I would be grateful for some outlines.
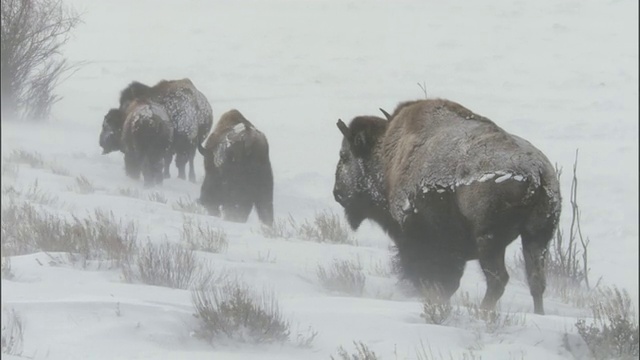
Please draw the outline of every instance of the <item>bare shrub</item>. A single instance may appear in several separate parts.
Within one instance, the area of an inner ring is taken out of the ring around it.
[[[54,174],[62,176],[70,176],[70,172],[69,169],[57,164],[51,164],[50,163],[49,168],[53,174]]]
[[[446,301],[441,301],[435,296],[428,295],[425,291],[423,299],[423,310],[419,317],[424,319],[427,324],[441,324],[445,322],[450,316],[452,312],[453,308],[450,302]]]
[[[5,279],[10,280],[14,278],[14,275],[12,271],[11,261],[11,257],[8,257],[2,256],[1,261],[1,269],[0,274],[3,279]]]
[[[1,353],[10,355],[21,356],[23,349],[23,344],[24,326],[21,317],[12,309],[8,310],[3,308],[1,335]]]
[[[54,206],[59,204],[59,199],[55,196],[40,190],[38,183],[38,180],[35,180],[33,184],[25,190],[18,190],[12,186],[8,186],[3,189],[2,194],[11,196],[16,197],[20,197],[30,202],[42,205]]]
[[[94,185],[90,180],[85,177],[81,175],[82,176],[77,176],[75,179],[75,185],[73,188],[73,190],[78,192],[82,194],[87,194],[95,192],[96,189]]]
[[[200,221],[192,217],[184,216],[183,219],[183,228],[181,236],[182,241],[187,243],[192,250],[197,250],[215,253],[220,253],[226,251],[228,247],[227,235],[223,229],[211,227],[209,224]]]
[[[150,285],[162,286],[181,289],[188,289],[191,284],[196,280],[199,268],[199,264],[193,252],[180,246],[181,245],[166,242],[158,245],[152,243],[148,243],[137,251],[131,262],[126,263],[122,269],[125,280],[129,282],[141,282]]]
[[[160,203],[165,204],[169,201],[168,200],[164,194],[157,191],[154,191],[148,195],[148,200],[151,201]]]
[[[587,345],[595,359],[608,359],[612,358],[623,359],[637,359],[639,355],[639,329],[632,301],[627,291],[615,287],[599,289],[597,299],[592,303],[591,308],[594,320],[589,324],[582,318],[575,325],[580,335]]]
[[[425,345],[421,339],[420,343],[420,347],[416,347],[416,360],[458,360],[456,359],[464,360],[480,360],[483,358],[480,356],[475,354],[472,349],[468,349],[461,353],[454,355],[450,350],[448,358],[444,356],[441,351],[438,351],[437,356],[433,351],[429,343],[425,348]]]
[[[52,105],[61,98],[53,93],[63,76],[74,68],[61,54],[62,48],[69,38],[70,32],[80,21],[78,15],[59,0],[2,0],[1,15],[2,20],[1,31],[1,69],[2,119],[20,116],[24,119],[39,121],[44,119],[49,115]]]
[[[180,198],[172,205],[173,209],[181,212],[197,214],[205,215],[207,212],[205,208],[196,201],[198,200],[193,199],[189,197],[184,198]]]
[[[119,187],[118,192],[119,195],[133,198],[141,198],[141,194],[139,190],[130,188],[120,188]]]
[[[325,267],[319,265],[317,269],[317,275],[322,286],[327,290],[352,295],[360,296],[363,295],[366,278],[359,263],[348,260],[334,260],[333,264],[325,268]]]
[[[109,260],[114,265],[118,266],[130,256],[136,244],[137,232],[134,222],[124,223],[115,220],[113,214],[97,210],[92,217],[81,219],[74,216],[72,222],[46,211],[36,209],[33,205],[26,203],[19,205],[12,203],[2,210],[2,253],[9,255],[19,255],[42,251],[49,252],[68,252],[72,261],[78,261],[85,267],[88,260]]]
[[[302,239],[320,242],[325,242],[341,244],[349,244],[354,245],[356,242],[349,228],[339,215],[333,213],[328,211],[324,211],[316,214],[312,221],[306,220],[301,224],[297,224],[291,215],[286,219],[276,219],[272,227],[264,226],[261,227],[262,234],[268,238],[283,238],[288,239],[297,236]]]
[[[426,84],[426,82],[424,81],[421,83],[418,82],[417,84],[420,88],[424,95],[424,98],[427,99],[428,99]]]
[[[237,280],[227,281],[223,286],[197,289],[192,291],[192,300],[196,310],[195,316],[200,320],[200,327],[196,332],[197,336],[212,343],[217,340],[235,340],[243,342],[259,343],[272,342],[287,342],[290,337],[290,323],[282,317],[278,302],[274,293],[270,291],[265,291],[261,294],[254,293],[247,285]]]
[[[34,168],[43,168],[45,163],[42,157],[39,153],[35,152],[30,152],[23,150],[13,150],[6,158],[5,156],[5,161],[9,162],[22,164],[26,164]]]
[[[281,238],[288,239],[294,237],[296,233],[297,226],[293,218],[289,213],[289,217],[286,219],[275,219],[272,226],[261,225],[261,231],[263,235],[268,238]]]
[[[326,242],[344,244],[354,244],[355,242],[350,230],[339,215],[325,211],[316,215],[312,223],[305,221],[298,229],[298,234],[303,238],[320,242]]]
[[[389,262],[381,261],[383,260],[379,260],[377,261],[372,263],[369,269],[369,274],[376,276],[383,277],[387,278],[392,276],[393,274],[392,264]]]
[[[337,349],[337,357],[331,356],[330,358],[333,360],[378,360],[376,353],[369,349],[367,345],[361,341],[352,341],[356,348],[356,352],[350,353],[341,346]]]
[[[16,164],[8,162],[6,162],[2,164],[1,175],[3,177],[11,178],[13,179],[17,178],[19,171],[19,166]]]

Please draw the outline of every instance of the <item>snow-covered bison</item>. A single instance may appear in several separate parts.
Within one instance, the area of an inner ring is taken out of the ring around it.
[[[178,177],[185,180],[185,165],[189,161],[189,180],[195,182],[194,158],[197,146],[202,142],[211,129],[213,121],[212,108],[206,98],[194,85],[189,78],[178,80],[163,80],[151,87],[135,81],[130,84],[121,92],[120,101],[120,110],[125,110],[132,101],[139,99],[152,101],[162,105],[167,113],[174,127],[173,151],[176,155],[175,162],[179,172]]]
[[[476,114],[454,102],[441,99],[429,99],[401,103],[391,116],[383,111],[388,120],[366,115],[354,118],[348,127],[341,119],[337,124],[343,136],[333,193],[336,201],[344,207],[348,222],[356,230],[364,219],[374,220],[390,235],[397,248],[400,268],[404,276],[418,286],[423,285],[436,294],[435,299],[446,303],[458,287],[467,260],[479,259],[488,287],[481,305],[486,309],[493,309],[503,293],[509,278],[504,261],[505,247],[521,235],[526,271],[535,313],[544,314],[542,299],[545,286],[544,260],[547,246],[557,226],[561,208],[560,191],[554,168],[544,154],[524,139],[508,133],[486,118]]]
[[[163,183],[163,159],[164,161],[164,175],[168,176],[172,154],[173,126],[163,106],[149,101],[136,100],[128,103],[126,110],[116,109],[111,109],[104,118],[100,139],[100,143],[104,154],[119,150],[124,153],[125,167],[126,174],[133,178],[138,179],[142,171],[145,187]]]
[[[261,222],[269,226],[273,225],[273,176],[269,156],[269,148],[266,136],[254,127],[238,110],[233,109],[222,115],[215,127],[198,149],[204,157],[205,178],[201,188],[200,203],[205,206],[210,214],[216,216],[221,216],[226,220],[245,223],[254,205]]]

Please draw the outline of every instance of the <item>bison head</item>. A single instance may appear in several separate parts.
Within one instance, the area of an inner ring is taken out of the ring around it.
[[[99,143],[103,150],[103,154],[107,154],[114,151],[121,150],[121,137],[125,116],[124,112],[118,109],[111,109],[105,116],[103,121],[102,130],[100,134]]]
[[[337,124],[344,137],[340,151],[340,159],[337,165],[333,194],[335,199],[345,210],[347,220],[353,229],[357,229],[365,218],[375,217],[372,212],[384,205],[386,196],[384,192],[383,177],[380,161],[377,156],[377,146],[386,129],[387,123],[384,119],[373,117],[356,117],[348,128],[340,119]]]

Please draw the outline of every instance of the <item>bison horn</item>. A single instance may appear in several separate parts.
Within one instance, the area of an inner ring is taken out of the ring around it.
[[[392,118],[390,114],[383,109],[381,108],[378,109],[384,114],[385,118],[386,116],[387,121],[391,121]]]
[[[348,139],[352,138],[351,137],[351,131],[341,119],[339,119],[337,123],[337,126],[343,135]]]

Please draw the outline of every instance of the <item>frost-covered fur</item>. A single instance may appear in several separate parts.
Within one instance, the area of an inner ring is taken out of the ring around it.
[[[205,178],[201,188],[200,203],[204,205],[212,215],[221,216],[227,220],[245,223],[254,205],[260,220],[265,224],[271,226],[273,222],[273,178],[269,155],[269,149],[267,140],[264,134],[258,130],[238,111],[234,109],[222,115],[212,133],[208,135],[199,149],[205,159]]]
[[[136,99],[148,99],[163,105],[175,128],[173,144],[173,150],[176,155],[176,163],[179,173],[178,178],[185,179],[185,165],[189,161],[189,180],[195,182],[194,160],[196,148],[204,139],[211,129],[213,121],[212,109],[206,98],[194,85],[189,78],[179,80],[161,81],[152,88],[139,82],[133,82],[121,92],[120,101],[120,110],[126,109],[129,103]]]
[[[334,196],[344,208],[349,223],[355,229],[367,218],[376,221],[387,231],[397,246],[400,266],[404,275],[416,284],[431,287],[441,300],[448,300],[458,287],[467,260],[479,259],[487,281],[487,290],[482,305],[491,310],[502,295],[509,277],[504,264],[505,247],[520,235],[522,240],[527,274],[536,313],[544,314],[542,298],[545,286],[544,267],[544,253],[555,229],[560,215],[560,191],[554,169],[545,155],[524,139],[507,133],[490,120],[474,113],[456,103],[441,98],[401,103],[388,120],[376,117],[355,117],[348,128],[342,121],[337,124],[344,136],[336,173]]]
[[[118,150],[124,152],[125,168],[126,174],[133,178],[138,179],[142,171],[146,187],[163,183],[163,159],[164,161],[164,176],[169,177],[169,167],[172,155],[173,126],[163,106],[149,101],[136,100],[129,102],[126,110],[111,109],[105,117],[99,143],[103,148],[103,154]]]

